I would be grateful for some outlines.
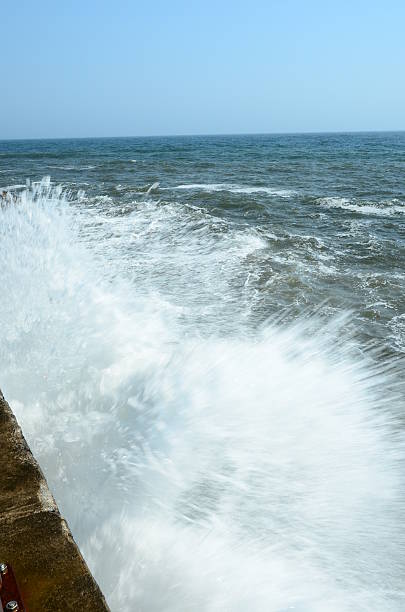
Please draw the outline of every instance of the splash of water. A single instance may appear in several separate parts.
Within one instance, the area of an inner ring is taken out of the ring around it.
[[[113,610],[217,610],[300,611],[403,610],[404,539],[403,534],[403,453],[396,416],[400,400],[395,374],[376,368],[367,354],[355,350],[354,341],[345,334],[345,317],[314,329],[314,321],[301,321],[290,327],[274,322],[253,333],[192,335],[170,303],[152,286],[148,291],[106,274],[79,238],[82,220],[60,189],[53,187],[48,179],[22,192],[17,203],[1,212],[1,265],[0,344],[1,384],[48,479],[49,484]],[[199,252],[207,234],[187,235],[187,249]],[[146,218],[142,232],[161,215],[156,207],[156,218]],[[234,249],[247,247],[237,238]],[[214,242],[220,254],[221,241]]]

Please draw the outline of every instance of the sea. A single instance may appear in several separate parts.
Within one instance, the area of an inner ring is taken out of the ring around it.
[[[0,386],[18,419],[71,531],[113,612],[389,612],[405,610],[405,132],[35,140],[0,141],[0,191],[7,190],[0,207]]]

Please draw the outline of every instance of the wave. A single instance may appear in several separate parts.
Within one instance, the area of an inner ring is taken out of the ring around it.
[[[153,191],[155,191],[159,188],[160,182],[153,182],[155,183],[140,186],[132,185],[127,185],[117,184],[115,187],[115,191],[123,193],[137,193],[141,194],[148,195]]]
[[[11,184],[13,185],[9,185],[1,189],[8,191],[25,189],[27,184]]]
[[[244,325],[242,316],[227,334],[221,318],[205,334],[185,322],[194,308],[205,317],[204,287],[208,283],[217,308],[228,298],[228,283],[243,258],[261,245],[256,235],[231,230],[197,209],[142,201],[130,217],[117,217],[114,231],[134,240],[119,260],[108,234],[80,237],[84,228],[93,226],[92,211],[70,201],[61,189],[46,181],[22,193],[18,204],[0,213],[0,249],[2,293],[8,298],[0,301],[0,382],[46,475],[51,488],[112,610],[256,610],[347,611],[402,610],[405,604],[403,590],[403,485],[404,451],[398,432],[402,406],[396,365],[376,366],[377,357],[349,335],[347,316],[325,323],[306,317],[289,326],[280,319],[253,331]],[[175,279],[181,270],[196,298],[190,311]],[[133,283],[122,271],[123,262],[134,269]],[[166,290],[172,286],[178,292],[177,301]],[[203,260],[207,274],[197,276]],[[115,266],[113,278],[105,269]]]
[[[77,170],[75,171],[88,170],[94,169],[98,166],[94,165],[76,166],[68,166],[48,165],[48,168],[52,169],[63,170],[72,171]]]
[[[390,201],[374,203],[368,202],[359,202],[357,203],[347,198],[337,197],[327,197],[325,198],[320,198],[318,201],[321,206],[325,208],[338,208],[362,214],[368,215],[391,216],[398,214],[405,214],[405,203],[402,202],[396,199]]]
[[[293,197],[296,193],[294,190],[278,189],[269,187],[253,186],[243,186],[231,184],[220,183],[216,184],[189,184],[179,185],[175,187],[165,189],[188,190],[214,192],[226,191],[237,194],[247,194],[262,193],[271,196],[276,196],[286,198]]]
[[[77,170],[79,169],[75,166],[69,166],[51,165],[46,166],[51,169],[63,170],[72,171]]]

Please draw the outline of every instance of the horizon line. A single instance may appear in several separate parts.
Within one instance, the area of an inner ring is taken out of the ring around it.
[[[346,130],[314,131],[305,131],[299,132],[295,131],[279,132],[236,132],[214,133],[205,133],[165,134],[134,135],[122,136],[69,136],[35,137],[0,138],[0,142],[31,141],[56,140],[83,140],[131,139],[174,138],[210,137],[255,136],[261,136],[316,135],[351,134],[371,134],[400,133],[405,132],[405,129],[391,129],[389,130]]]

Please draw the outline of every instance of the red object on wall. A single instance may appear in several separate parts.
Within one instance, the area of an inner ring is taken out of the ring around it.
[[[9,612],[9,610],[17,612],[28,612],[23,603],[18,587],[12,567],[7,564],[1,564],[0,567],[0,612]],[[17,606],[11,604],[15,602]]]

